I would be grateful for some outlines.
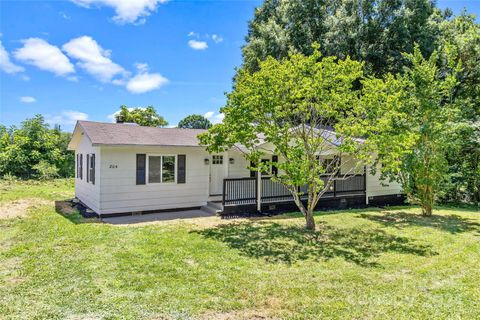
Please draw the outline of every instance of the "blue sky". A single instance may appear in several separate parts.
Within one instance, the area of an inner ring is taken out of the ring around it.
[[[252,18],[254,9],[262,1],[189,1],[139,0],[127,2],[116,0],[31,1],[0,1],[0,104],[0,123],[6,125],[18,124],[23,120],[38,113],[43,114],[50,123],[60,123],[65,130],[71,130],[76,119],[85,119],[97,121],[111,121],[111,116],[123,104],[131,107],[152,105],[174,126],[185,116],[192,113],[207,114],[213,122],[219,120],[218,111],[225,101],[224,92],[229,91],[235,67],[241,65],[241,49],[247,30],[247,22]],[[465,7],[470,12],[480,14],[480,1],[438,0],[440,8],[450,7],[457,13]]]

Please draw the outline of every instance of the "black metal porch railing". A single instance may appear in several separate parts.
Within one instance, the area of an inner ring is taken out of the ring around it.
[[[256,203],[257,195],[257,183],[256,178],[229,178],[223,180],[223,195],[222,202],[223,206],[228,205],[233,205],[252,204]]]
[[[223,197],[222,202],[224,206],[235,205],[239,205],[256,204],[258,192],[256,177],[249,177],[247,178],[228,178],[223,180]],[[364,194],[366,185],[364,174],[355,174],[351,175],[343,175],[334,179],[328,191],[324,193],[322,197],[327,198],[335,198],[340,196]],[[293,197],[288,189],[280,183],[274,181],[269,177],[262,177],[261,186],[261,203],[272,203],[293,201]],[[328,177],[322,177],[322,180],[327,184]],[[301,187],[300,190],[306,192],[306,187]],[[306,199],[307,195],[305,195],[301,198]]]

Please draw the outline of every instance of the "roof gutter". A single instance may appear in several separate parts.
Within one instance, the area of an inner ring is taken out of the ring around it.
[[[206,146],[196,145],[174,145],[160,144],[162,145],[156,144],[114,144],[96,143],[92,143],[92,146],[103,146],[122,147],[189,147],[206,148]]]

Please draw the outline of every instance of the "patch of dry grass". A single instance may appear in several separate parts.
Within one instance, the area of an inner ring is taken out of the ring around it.
[[[44,199],[34,198],[26,198],[28,199],[23,199],[8,201],[0,203],[0,219],[16,218],[21,217],[26,217],[29,211],[37,208],[40,206],[53,205],[53,202]]]

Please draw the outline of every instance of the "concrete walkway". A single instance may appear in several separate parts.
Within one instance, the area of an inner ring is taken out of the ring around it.
[[[165,221],[183,219],[187,219],[203,217],[215,217],[215,214],[206,212],[202,210],[186,210],[188,211],[166,212],[152,213],[141,215],[133,215],[117,217],[105,218],[102,219],[103,222],[116,225],[127,224],[132,224],[149,222],[160,221]]]

